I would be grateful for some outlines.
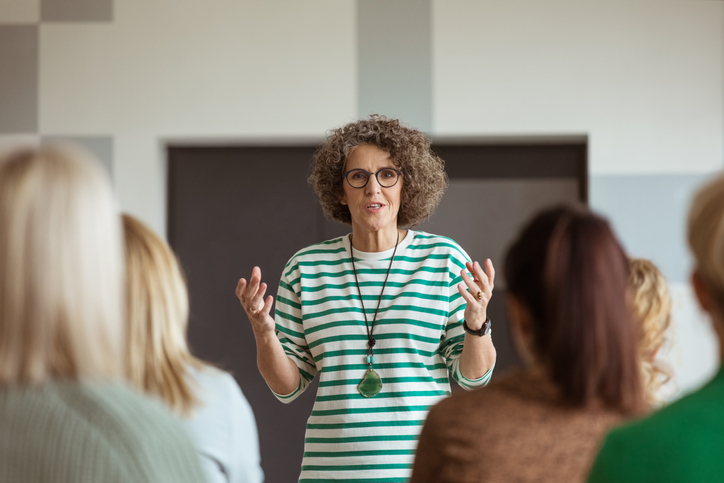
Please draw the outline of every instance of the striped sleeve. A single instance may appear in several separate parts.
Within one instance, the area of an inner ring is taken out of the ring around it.
[[[305,391],[317,372],[317,368],[305,337],[302,316],[300,277],[299,268],[294,258],[286,266],[281,278],[277,294],[275,314],[276,330],[277,335],[286,353],[297,365],[300,375],[300,383],[296,390],[289,394],[283,395],[274,393],[277,398],[284,403],[290,403]]]
[[[465,377],[460,368],[460,357],[463,351],[465,334],[463,326],[466,303],[458,289],[458,284],[464,281],[460,273],[465,267],[465,263],[470,262],[470,256],[456,244],[450,251],[448,297],[448,322],[441,343],[440,351],[453,378],[462,388],[469,390],[486,385],[490,380],[495,365],[480,378],[472,380]]]

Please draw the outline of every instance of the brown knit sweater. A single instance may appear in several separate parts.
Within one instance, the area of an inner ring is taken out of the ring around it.
[[[622,421],[621,414],[601,409],[574,409],[564,405],[555,386],[538,370],[511,373],[479,390],[453,396],[442,401],[432,409],[421,433],[411,483],[524,482],[573,482],[584,481],[605,434],[613,426]]]

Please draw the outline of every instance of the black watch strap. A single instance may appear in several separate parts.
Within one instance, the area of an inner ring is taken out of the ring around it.
[[[492,324],[491,319],[488,317],[482,326],[479,330],[473,330],[469,328],[466,321],[464,321],[463,325],[464,331],[472,335],[476,335],[480,337],[484,336],[490,333]]]

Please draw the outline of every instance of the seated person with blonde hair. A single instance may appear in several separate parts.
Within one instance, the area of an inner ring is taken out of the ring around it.
[[[18,151],[0,160],[0,482],[67,483],[127,482],[148,483],[200,483],[205,479],[188,436],[177,420],[161,405],[137,395],[123,384],[124,360],[123,348],[124,332],[122,317],[123,274],[120,220],[108,178],[94,159],[72,149],[47,148]]]
[[[643,382],[647,400],[652,406],[660,405],[664,402],[661,393],[662,387],[672,379],[671,373],[657,357],[666,340],[667,335],[671,326],[671,314],[672,302],[667,283],[665,278],[658,268],[649,260],[638,258],[630,260],[629,288],[631,293],[634,319],[639,331],[639,352]]]
[[[209,482],[228,483],[260,483],[263,479],[259,451],[257,429],[251,408],[231,374],[217,369],[195,357],[189,351],[186,338],[189,308],[187,289],[180,267],[171,249],[149,228],[135,218],[124,214],[122,219],[125,237],[127,286],[128,371],[131,382],[142,391],[157,397],[182,418],[194,441]]]

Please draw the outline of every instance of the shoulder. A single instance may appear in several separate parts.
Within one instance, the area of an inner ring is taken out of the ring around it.
[[[299,269],[300,266],[322,263],[326,261],[338,261],[347,250],[345,243],[345,236],[341,236],[305,247],[296,252],[288,261],[284,269],[285,276],[291,271]]]
[[[106,384],[84,384],[68,399],[69,407],[84,408],[76,413],[79,419],[85,419],[100,432],[107,432],[111,437],[110,442],[132,445],[137,448],[151,448],[158,444],[168,444],[180,437],[183,442],[185,434],[179,421],[163,406],[157,401],[144,398],[125,386]]]
[[[413,238],[410,243],[409,248],[414,251],[420,254],[442,254],[460,260],[468,261],[470,258],[466,251],[454,240],[448,237],[429,233],[422,231],[412,231]]]
[[[503,407],[507,408],[510,401],[516,398],[514,391],[511,391],[511,387],[518,387],[520,375],[516,372],[492,380],[487,386],[474,389],[470,391],[460,392],[444,399],[434,406],[430,414],[443,424],[453,426],[470,417],[474,420],[478,414],[488,414]],[[507,411],[503,408],[502,412]]]
[[[692,481],[699,479],[702,473],[714,469],[724,472],[724,464],[718,453],[724,445],[724,420],[720,417],[724,407],[724,386],[722,382],[713,381],[699,391],[683,398],[653,414],[611,431],[605,440],[601,452],[594,468],[594,474],[607,474],[615,470],[641,476],[655,472],[675,479],[674,474],[691,472]],[[635,481],[634,477],[626,481]],[[651,479],[641,481],[655,481]]]
[[[668,444],[677,445],[684,439],[694,438],[705,435],[710,432],[723,433],[722,438],[724,438],[724,421],[721,417],[721,413],[724,409],[724,381],[720,382],[713,381],[694,393],[690,394],[652,414],[629,424],[612,432],[611,436],[622,441],[649,440],[653,444],[661,445]],[[694,426],[699,429],[693,431]]]
[[[242,405],[248,408],[248,403],[234,377],[230,373],[210,366],[197,369],[193,369],[192,376],[198,384],[199,394],[202,404],[211,404],[215,405],[219,403],[227,406],[236,407]]]
[[[86,459],[84,465],[91,464],[105,474],[115,471],[120,471],[139,481],[152,481],[159,478],[169,480],[179,477],[179,481],[199,481],[201,473],[196,461],[191,443],[181,424],[159,403],[146,399],[121,384],[62,382],[52,382],[38,388],[18,390],[11,410],[27,429],[26,443],[35,446],[63,444],[85,449],[96,455]],[[41,438],[37,431],[46,431],[48,427],[54,427],[61,441],[54,441],[52,434],[46,434]],[[41,420],[46,429],[40,428]]]

